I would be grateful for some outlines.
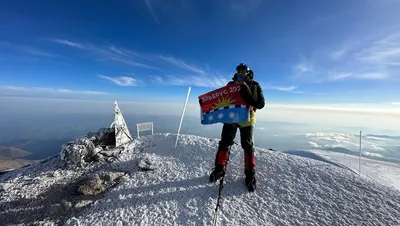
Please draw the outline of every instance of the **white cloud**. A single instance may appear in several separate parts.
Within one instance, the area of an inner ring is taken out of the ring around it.
[[[395,58],[398,58],[400,55],[400,47],[396,47],[398,48],[375,50],[375,51],[370,53],[370,55],[362,57],[361,59],[363,60],[370,61],[374,61],[385,62],[386,59]],[[397,60],[399,59],[395,59]]]
[[[359,65],[368,68],[373,68],[368,72],[364,73],[357,77],[368,79],[386,79],[391,77],[395,74],[400,73],[399,67],[400,63],[400,33],[394,33],[381,38],[367,44],[368,47],[360,50],[354,53],[354,55],[358,61]]]
[[[382,154],[369,152],[363,152],[362,154],[367,156],[376,157],[383,158],[384,156]],[[380,147],[376,146],[376,149],[374,150],[381,151],[385,151],[385,149]],[[372,148],[373,150],[373,147]]]
[[[54,39],[50,39],[51,41],[61,44],[66,45],[72,47],[84,49],[85,49],[87,48],[83,45],[76,42],[68,41],[69,40]]]
[[[296,88],[295,86],[285,87],[269,86],[266,88],[271,89],[282,91],[292,91],[296,89]]]
[[[347,51],[346,49],[339,49],[332,53],[331,58],[331,59],[335,60],[339,60],[343,58],[345,55]]]
[[[394,33],[380,39],[370,44],[367,48],[363,49],[355,55],[362,61],[373,63],[384,63],[382,64],[391,63],[400,63],[400,33]]]
[[[157,83],[163,83],[164,81],[164,79],[160,76],[149,76],[154,79],[152,80]]]
[[[269,85],[265,86],[265,89],[274,90],[285,92],[298,93],[298,94],[303,93],[304,93],[303,91],[299,91],[296,86],[286,86],[288,87],[282,86],[272,86]]]
[[[24,87],[10,86],[0,86],[0,89],[7,90],[25,90],[28,88]]]
[[[103,75],[99,75],[100,78],[110,81],[120,86],[137,86],[140,81],[131,77],[122,76],[120,77],[111,77]]]
[[[55,58],[59,58],[60,56],[50,53],[43,51],[33,47],[23,47],[24,51],[32,55],[43,57]]]
[[[309,144],[314,147],[338,147],[345,148],[351,151],[358,152],[359,148],[359,138],[360,138],[358,134],[345,133],[321,132],[316,133],[310,133],[306,134],[307,141],[309,139]],[[386,149],[384,147],[389,139],[386,141],[372,139],[368,136],[363,136],[362,141],[363,155],[366,155],[379,157],[383,157],[382,153],[386,153]]]
[[[312,62],[309,62],[311,61],[305,58],[301,58],[303,59],[298,63],[295,66],[295,68],[296,72],[300,73],[304,73],[313,72],[314,70],[314,66]]]
[[[384,80],[390,77],[388,74],[388,73],[381,71],[383,72],[375,71],[377,72],[372,71],[371,72],[367,72],[347,73],[340,73],[334,74],[329,76],[325,81],[331,81],[342,80],[351,78],[353,79],[372,80]]]
[[[161,76],[151,76],[154,82],[159,84],[179,86],[188,86],[205,87],[218,88],[227,84],[232,77],[232,75],[227,73],[226,74],[222,74],[218,72],[209,72],[208,67],[207,70],[190,64],[180,59],[171,56],[159,55],[159,58],[177,67],[185,70],[191,73],[184,75],[177,73],[171,73]]]
[[[369,73],[365,73],[357,75],[354,77],[365,79],[376,80],[380,80],[388,78],[388,75],[384,73],[378,72],[371,72]]]
[[[319,148],[322,147],[315,142],[309,141],[310,146],[315,148]]]
[[[97,91],[83,91],[81,92],[85,94],[96,95],[101,95],[108,94],[103,92]]]
[[[138,67],[153,69],[157,69],[156,67],[150,66],[150,62],[148,62],[147,57],[133,51],[115,47],[114,45],[98,46],[90,44],[86,44],[74,42],[68,40],[54,39],[49,40],[58,44],[65,45],[74,48],[80,49],[99,57],[103,60],[110,60],[121,63],[131,66]]]
[[[71,94],[79,94],[98,95],[106,95],[109,93],[97,91],[83,90],[74,90],[62,88],[39,87],[25,87],[15,86],[11,86],[3,85],[5,86],[0,86],[0,93],[4,92],[6,93],[11,91],[30,92],[45,92],[52,93]]]
[[[203,69],[192,65],[180,59],[171,56],[159,55],[145,55],[131,50],[118,47],[114,45],[98,46],[90,44],[86,44],[70,41],[69,40],[55,39],[51,39],[51,41],[59,44],[68,46],[74,48],[80,49],[88,52],[103,59],[110,60],[126,64],[131,66],[138,67],[160,70],[155,64],[160,64],[160,59],[168,63],[177,67],[196,74],[203,75],[209,74]]]
[[[329,77],[330,80],[338,80],[346,78],[351,76],[353,74],[349,73],[337,73],[339,74],[335,74]]]
[[[392,105],[400,105],[400,102],[393,102]]]
[[[123,63],[127,65],[158,70],[163,72],[163,74],[167,74],[167,76],[150,76],[154,82],[172,85],[190,85],[202,87],[217,87],[224,86],[232,77],[232,75],[223,76],[218,72],[214,72],[217,70],[206,69],[193,65],[175,57],[161,54],[143,54],[128,49],[117,47],[114,45],[98,46],[90,44],[86,44],[60,39],[50,39],[52,42],[85,51],[98,57],[104,60],[110,60]],[[137,85],[137,83],[141,81],[128,77],[124,77],[114,78],[102,75],[101,78],[106,79],[120,85]],[[190,73],[189,75],[178,75],[181,73],[176,71],[177,68],[182,69]],[[169,68],[165,66],[175,66],[175,69],[171,69],[161,70],[160,67]]]
[[[239,13],[245,16],[246,15],[259,6],[262,2],[262,0],[230,0],[229,5],[229,7],[230,9],[235,11],[235,13]]]
[[[302,82],[318,83],[323,82],[333,82],[339,80],[357,79],[360,80],[396,80],[396,76],[400,75],[400,32],[395,33],[386,33],[386,35],[371,35],[355,41],[345,40],[339,48],[329,49],[316,49],[304,54],[308,54],[312,57],[302,59],[294,65],[295,71],[295,78]]]
[[[397,45],[399,44],[400,32],[396,32],[387,35],[379,39],[375,42],[375,44],[380,45],[391,45],[393,44]]]
[[[161,24],[160,23],[154,11],[151,0],[144,0],[147,7],[153,18],[157,23],[157,24]]]
[[[61,56],[48,52],[42,50],[38,48],[26,45],[15,44],[7,42],[0,41],[0,47],[2,46],[8,48],[22,52],[27,53],[34,56],[52,58],[62,58]]]
[[[199,74],[205,75],[206,73],[203,69],[190,65],[182,60],[174,58],[175,57],[167,56],[158,56],[162,59],[176,66],[189,71]]]
[[[222,86],[225,86],[228,82],[228,81],[225,77],[218,75],[209,76],[199,75],[179,75],[181,76],[173,75],[166,75],[166,76],[162,78],[158,76],[153,77],[155,82],[167,85],[188,86],[207,87],[218,88]]]

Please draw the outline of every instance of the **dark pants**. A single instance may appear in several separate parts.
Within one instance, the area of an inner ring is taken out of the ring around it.
[[[241,127],[237,124],[224,124],[222,129],[221,138],[218,148],[215,161],[215,165],[225,165],[228,155],[228,149],[230,145],[234,144],[234,139],[236,135],[239,128],[240,134],[241,145],[244,151],[244,161],[245,171],[250,171],[248,170],[254,171],[255,166],[254,159],[254,149],[253,144],[254,128],[253,126]]]

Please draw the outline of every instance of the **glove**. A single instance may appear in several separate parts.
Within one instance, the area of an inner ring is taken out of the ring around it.
[[[240,93],[241,97],[245,99],[246,97],[251,96],[252,96],[250,89],[246,83],[244,83],[240,85]]]
[[[246,83],[243,83],[240,87],[240,96],[244,99],[246,103],[250,105],[254,105],[255,101],[255,100],[251,93],[250,89]]]

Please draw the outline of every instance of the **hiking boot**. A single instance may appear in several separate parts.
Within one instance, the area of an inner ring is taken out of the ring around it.
[[[256,190],[256,182],[255,173],[254,169],[252,170],[245,170],[245,176],[246,174],[245,183],[247,188],[249,192],[252,192]]]
[[[213,171],[210,175],[210,177],[209,181],[211,182],[215,182],[220,179],[225,175],[225,170],[223,166],[218,164],[218,166],[217,164]]]
[[[249,192],[254,192],[256,189],[256,179],[253,175],[253,177],[246,177],[245,181],[247,188]]]

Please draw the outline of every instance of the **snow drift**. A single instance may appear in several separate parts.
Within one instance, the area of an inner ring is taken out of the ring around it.
[[[127,144],[115,160],[109,163],[97,162],[84,167],[68,164],[58,156],[5,174],[0,177],[1,188],[0,203],[0,222],[9,225],[51,223],[63,225],[212,225],[218,194],[219,182],[215,184],[208,183],[208,176],[212,169],[216,147],[219,140],[189,135],[180,135],[178,146],[174,149],[176,134],[167,133],[141,137]],[[361,178],[352,172],[334,165],[311,159],[263,149],[256,147],[257,181],[257,190],[253,193],[249,193],[244,185],[243,151],[240,146],[233,145],[222,192],[221,206],[218,211],[217,225],[400,225],[400,191]],[[100,192],[90,195],[76,194],[75,186],[84,176],[96,174],[95,185],[105,186]]]

